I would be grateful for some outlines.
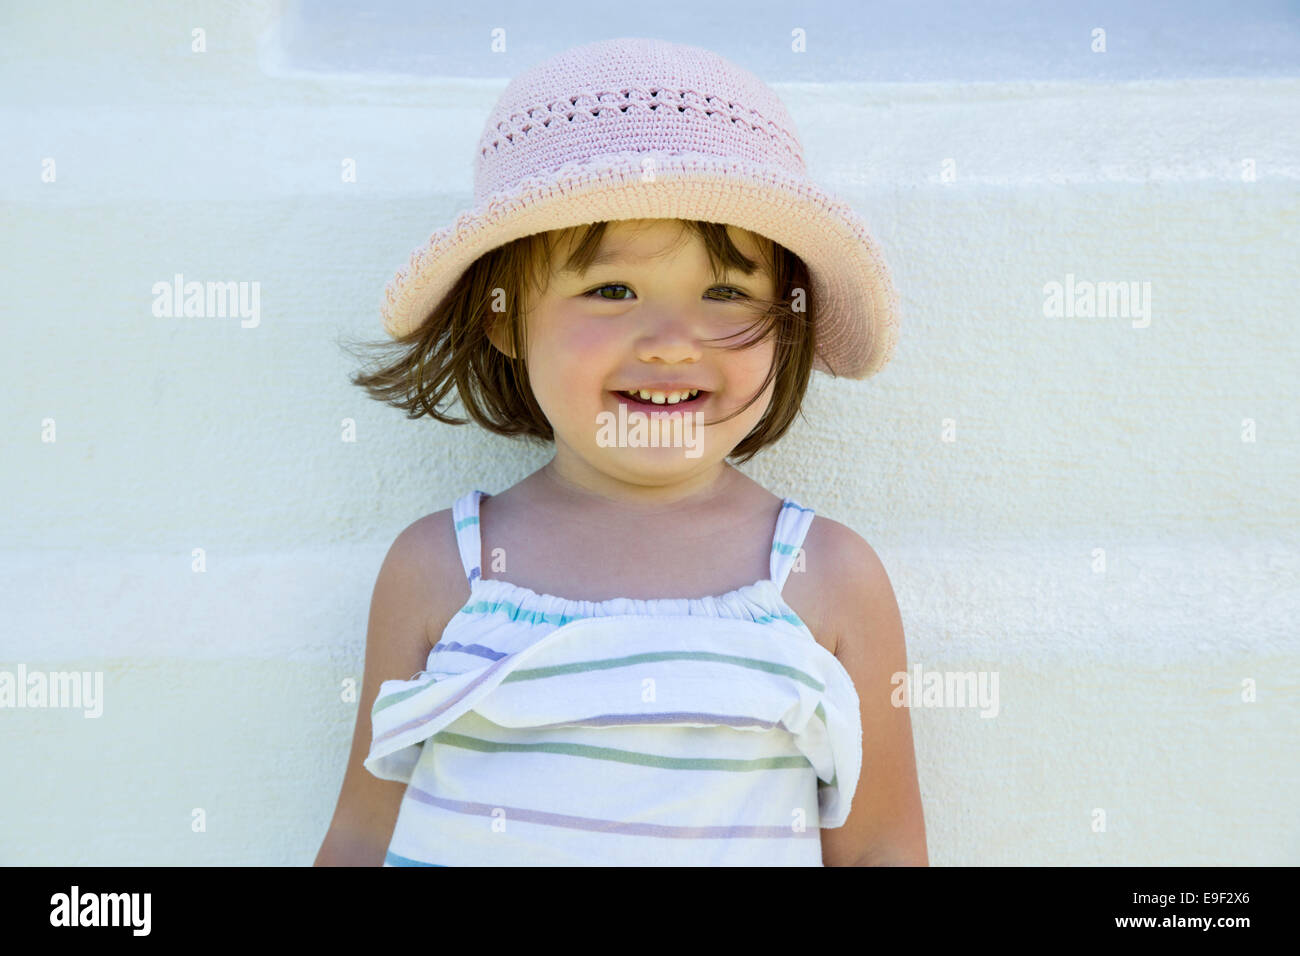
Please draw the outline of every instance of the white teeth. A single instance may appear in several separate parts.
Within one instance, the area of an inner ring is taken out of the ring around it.
[[[643,390],[635,390],[624,393],[633,397],[638,397],[643,401],[648,401],[658,404],[676,404],[687,399],[696,397],[699,393],[698,389],[674,391],[668,393],[641,389]]]

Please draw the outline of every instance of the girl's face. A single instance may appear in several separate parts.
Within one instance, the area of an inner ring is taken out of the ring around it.
[[[742,253],[761,264],[755,273],[728,272],[715,283],[705,245],[695,233],[673,219],[610,222],[597,257],[585,275],[560,271],[584,230],[574,230],[565,242],[555,245],[547,289],[536,298],[526,318],[526,363],[535,397],[555,432],[557,471],[590,487],[610,488],[610,483],[649,486],[707,483],[733,448],[752,430],[767,410],[774,383],[745,412],[722,424],[702,424],[728,416],[756,394],[773,361],[775,346],[771,338],[742,350],[722,348],[748,339],[742,333],[758,316],[734,300],[775,297],[774,282],[755,237],[729,225],[728,234]],[[661,447],[634,447],[632,421],[638,413],[661,422],[665,412],[651,412],[618,392],[674,384],[701,389],[699,398],[681,406],[653,405],[691,418],[693,434],[681,428],[679,445],[663,447],[674,432],[659,426]],[[619,435],[620,404],[626,406],[626,442]]]

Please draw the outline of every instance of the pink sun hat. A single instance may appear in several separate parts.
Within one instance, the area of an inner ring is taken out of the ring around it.
[[[778,96],[757,76],[707,49],[647,38],[618,38],[573,47],[516,76],[506,87],[485,125],[475,156],[474,205],[415,251],[385,289],[381,310],[386,331],[395,338],[420,326],[478,256],[522,236],[598,222],[633,219],[685,219],[733,225],[776,241],[808,264],[817,323],[814,370],[859,380],[881,371],[892,357],[898,332],[898,299],[880,250],[861,217],[807,178],[803,149],[792,120]]]

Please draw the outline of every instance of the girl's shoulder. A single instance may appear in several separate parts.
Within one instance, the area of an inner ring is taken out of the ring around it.
[[[418,591],[427,622],[426,629],[431,647],[436,643],[448,623],[470,598],[470,588],[461,561],[452,508],[447,508],[418,518],[399,533],[386,560],[402,563],[404,579],[419,583]]]
[[[816,514],[804,537],[802,571],[797,561],[788,578],[784,592],[789,604],[799,601],[809,607],[817,622],[814,632],[822,643],[839,656],[849,640],[861,640],[863,631],[871,631],[873,622],[864,619],[864,608],[882,606],[893,599],[892,586],[883,563],[874,549],[860,534],[842,523]]]

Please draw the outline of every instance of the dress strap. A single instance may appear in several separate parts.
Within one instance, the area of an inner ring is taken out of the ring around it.
[[[802,507],[790,498],[785,498],[776,524],[770,558],[770,578],[777,586],[778,593],[782,590],[787,577],[814,517],[814,510]]]
[[[479,514],[480,499],[491,496],[479,490],[472,490],[453,503],[452,513],[458,548],[464,572],[471,587],[476,579],[481,578],[481,557],[482,553]]]

